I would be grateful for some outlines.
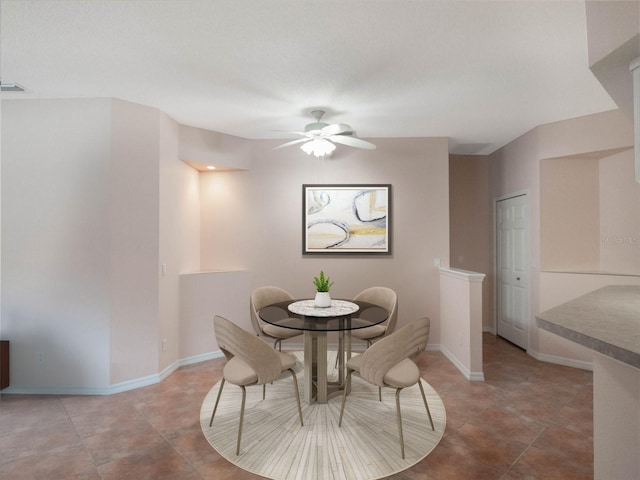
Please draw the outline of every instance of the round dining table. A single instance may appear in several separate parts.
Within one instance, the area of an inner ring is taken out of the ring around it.
[[[366,302],[332,299],[330,307],[316,307],[313,299],[281,301],[264,307],[258,311],[258,317],[267,323],[281,327],[302,331],[304,335],[304,398],[307,403],[326,403],[332,397],[342,393],[345,386],[346,362],[351,356],[351,331],[382,323],[387,320],[389,312],[380,306]],[[336,332],[338,340],[338,381],[328,382],[328,366],[327,357],[329,332]]]

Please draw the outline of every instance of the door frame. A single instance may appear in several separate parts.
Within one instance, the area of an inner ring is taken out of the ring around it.
[[[498,254],[497,223],[497,210],[498,202],[525,195],[527,203],[527,218],[525,224],[525,248],[526,254],[529,259],[528,269],[529,273],[526,308],[527,328],[527,346],[526,351],[529,352],[531,332],[530,314],[531,310],[531,263],[530,236],[531,226],[530,201],[531,197],[528,189],[526,189],[494,197],[493,202],[493,275],[493,302],[494,304],[492,332],[496,337],[498,334],[497,326],[498,318]]]

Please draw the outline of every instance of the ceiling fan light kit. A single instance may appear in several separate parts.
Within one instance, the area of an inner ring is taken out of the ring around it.
[[[316,138],[301,145],[301,149],[308,155],[312,154],[317,157],[330,156],[336,148],[335,144],[322,138]]]
[[[321,121],[325,112],[322,110],[313,110],[311,113],[316,121],[306,125],[303,132],[290,132],[295,134],[302,135],[304,138],[291,141],[274,148],[278,149],[297,144],[302,143],[300,148],[309,155],[313,154],[317,158],[330,156],[336,148],[337,143],[357,148],[376,149],[375,145],[358,138],[355,132],[350,125],[341,123],[329,124]]]

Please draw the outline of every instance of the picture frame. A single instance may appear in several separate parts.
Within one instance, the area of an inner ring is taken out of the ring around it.
[[[303,184],[302,189],[302,255],[391,255],[392,196],[391,184]]]

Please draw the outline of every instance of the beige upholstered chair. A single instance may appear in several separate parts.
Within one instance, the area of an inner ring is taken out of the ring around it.
[[[365,381],[379,387],[388,387],[396,389],[396,404],[400,446],[402,459],[405,458],[400,401],[400,392],[405,388],[418,384],[420,389],[432,430],[435,430],[430,411],[420,379],[420,371],[412,359],[417,357],[424,349],[428,340],[430,325],[429,319],[425,317],[411,323],[375,343],[361,355],[351,358],[347,363],[347,377],[342,402],[339,424],[341,426],[347,395],[350,385],[352,375],[355,371]]]
[[[287,292],[279,287],[271,286],[263,286],[255,289],[252,293],[250,299],[250,309],[251,319],[254,330],[258,336],[263,336],[275,340],[273,345],[281,351],[281,341],[301,335],[303,331],[281,327],[263,322],[258,316],[257,311],[268,305],[282,301],[293,300],[293,297]]]
[[[358,329],[351,330],[351,337],[366,341],[367,347],[371,346],[373,342],[384,337],[392,333],[395,328],[397,317],[398,302],[396,292],[392,288],[376,286],[365,289],[354,298],[354,301],[362,301],[374,304],[383,307],[390,313],[386,323]],[[335,365],[337,369],[339,359],[337,355]]]
[[[382,325],[374,325],[366,328],[351,330],[352,337],[367,341],[367,346],[371,346],[374,341],[392,333],[396,326],[398,304],[397,295],[392,288],[376,286],[365,289],[354,298],[354,301],[362,301],[378,305],[384,308],[390,313],[387,322]]]
[[[219,347],[227,359],[223,372],[223,376],[209,425],[212,425],[224,385],[227,381],[242,388],[242,399],[239,424],[236,455],[240,453],[240,448],[246,395],[246,386],[255,385],[263,385],[263,400],[265,395],[264,386],[278,378],[285,370],[289,370],[293,377],[293,381],[301,425],[303,425],[303,421],[297,379],[293,369],[296,362],[295,358],[287,354],[276,351],[261,339],[244,330],[232,322],[220,316],[215,316],[214,321],[215,335]]]

